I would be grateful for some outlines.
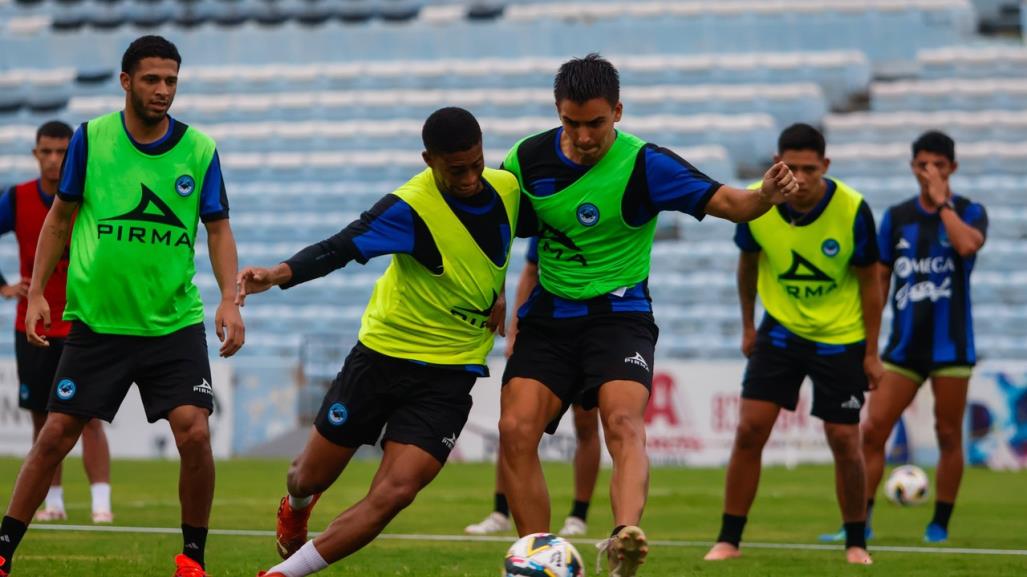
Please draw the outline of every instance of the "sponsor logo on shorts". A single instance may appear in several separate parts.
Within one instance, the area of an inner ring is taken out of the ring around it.
[[[63,401],[67,401],[71,399],[75,396],[77,389],[76,385],[71,379],[63,379],[57,384],[56,391],[56,396]]]
[[[840,246],[837,240],[829,238],[822,243],[822,253],[829,257],[834,257],[838,255],[840,251]]]
[[[348,411],[345,405],[337,402],[330,406],[327,413],[327,418],[330,424],[334,426],[339,426],[345,423],[348,419]]]
[[[192,176],[188,175],[182,175],[175,181],[175,190],[178,195],[185,197],[191,195],[195,187],[195,182]]]
[[[21,400],[28,400],[30,396],[30,389],[27,383],[22,383],[20,386],[20,396]]]
[[[850,396],[850,399],[846,401],[841,404],[841,408],[846,409],[850,409],[857,410],[861,409],[862,405],[860,401],[854,396]]]
[[[457,437],[457,433],[453,433],[447,437],[443,437],[441,441],[446,447],[450,449],[454,448]]]
[[[195,392],[207,394],[213,396],[213,390],[211,384],[204,377],[201,383],[193,387],[193,391]]]
[[[628,364],[633,364],[638,366],[642,368],[648,372],[650,371],[649,366],[647,362],[643,356],[637,351],[634,356],[624,358],[624,362]]]
[[[577,208],[577,220],[584,226],[589,227],[593,226],[598,222],[600,215],[598,208],[593,203],[584,203]]]

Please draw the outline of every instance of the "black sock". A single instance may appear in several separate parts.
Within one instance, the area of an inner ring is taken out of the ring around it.
[[[866,512],[866,522],[869,526],[871,520],[872,512],[875,502],[874,498],[867,499]]]
[[[866,540],[865,536],[866,522],[864,521],[858,522],[844,523],[844,529],[846,536],[846,548],[855,547],[866,548]]]
[[[620,531],[626,527],[626,525],[620,525],[615,527],[611,533],[611,537],[613,537],[617,535]]]
[[[181,525],[184,541],[183,554],[200,564],[203,567],[205,563],[204,560],[205,544],[208,532],[208,529],[203,527],[195,527],[185,524]]]
[[[571,511],[569,516],[577,517],[583,521],[587,521],[587,515],[590,503],[589,501],[582,501],[574,500]]]
[[[947,530],[949,521],[953,511],[954,503],[936,501],[935,506],[934,515],[931,523],[936,524]]]
[[[27,530],[27,525],[9,516],[4,516],[0,525],[0,559],[0,570],[10,573],[13,554]]]
[[[509,507],[507,499],[504,493],[500,493],[496,492],[494,496],[494,512],[499,513],[509,518],[510,514]]]
[[[717,542],[725,542],[733,545],[739,547],[743,531],[747,520],[747,516],[737,516],[724,513],[722,516],[722,525],[720,533],[717,538]]]

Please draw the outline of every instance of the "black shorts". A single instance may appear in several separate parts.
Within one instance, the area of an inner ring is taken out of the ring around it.
[[[359,343],[351,351],[325,397],[314,424],[320,434],[337,445],[353,448],[366,444],[372,445],[379,439],[417,446],[430,454],[440,462],[445,463],[468,418],[472,404],[470,393],[478,375],[462,370],[421,364],[380,354]]]
[[[655,348],[659,332],[651,313],[605,313],[580,318],[560,319],[529,317],[519,319],[517,336],[512,354],[507,363],[502,380],[504,384],[515,378],[525,378],[540,381],[562,401],[561,415],[573,403],[590,410],[598,405],[598,390],[605,383],[617,380],[637,381],[651,391]],[[554,432],[555,428],[551,425],[546,431]]]
[[[83,323],[75,321],[73,325],[58,366],[48,407],[50,411],[112,421],[133,382],[137,384],[148,421],[152,423],[167,416],[170,411],[180,406],[197,406],[214,412],[213,392],[205,333],[202,323],[186,327],[165,336],[147,337],[96,333]]]
[[[858,424],[868,384],[863,368],[865,342],[846,345],[822,345],[790,334],[786,337],[771,334],[774,327],[779,325],[768,316],[758,331],[756,344],[748,362],[743,382],[742,398],[769,401],[793,412],[796,408],[801,385],[807,375],[811,378],[814,388],[812,414],[826,422],[841,424]]]
[[[15,348],[17,368],[20,386],[19,393],[19,407],[36,412],[45,412],[54,380],[55,373],[63,350],[65,338],[48,338],[49,347],[38,347],[29,343],[25,332],[15,331]]]

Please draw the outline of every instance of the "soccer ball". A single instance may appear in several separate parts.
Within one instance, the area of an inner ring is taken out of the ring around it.
[[[929,480],[927,474],[919,467],[912,465],[903,465],[893,470],[885,485],[885,492],[888,499],[894,503],[903,506],[919,505],[927,500],[929,491]]]
[[[578,551],[568,541],[554,534],[536,533],[521,538],[510,547],[506,554],[503,573],[504,577],[584,577],[584,565]]]

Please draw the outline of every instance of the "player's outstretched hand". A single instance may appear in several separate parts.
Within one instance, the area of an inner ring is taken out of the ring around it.
[[[245,341],[245,328],[238,305],[232,300],[224,299],[217,308],[215,319],[215,331],[222,344],[219,351],[220,355],[225,358],[230,357],[240,350]]]
[[[493,332],[505,337],[506,335],[505,323],[506,319],[506,303],[505,292],[499,294],[490,314],[489,318],[487,322],[487,327]]]
[[[46,298],[41,294],[32,294],[28,295],[27,311],[25,319],[27,341],[35,346],[48,347],[49,343],[46,336],[42,335],[37,332],[37,324],[42,323],[44,330],[49,330],[51,326],[51,312]]]
[[[274,284],[271,270],[267,268],[257,267],[247,267],[238,273],[236,281],[237,295],[236,294],[235,304],[241,307],[245,305],[245,298],[250,294],[260,293],[269,290]]]
[[[867,377],[868,389],[872,391],[877,389],[884,375],[885,370],[882,361],[878,355],[867,355],[864,359],[863,365],[864,371]]]
[[[782,162],[777,162],[764,174],[760,194],[764,198],[773,204],[778,205],[786,201],[789,195],[798,190],[798,184],[789,168]]]

